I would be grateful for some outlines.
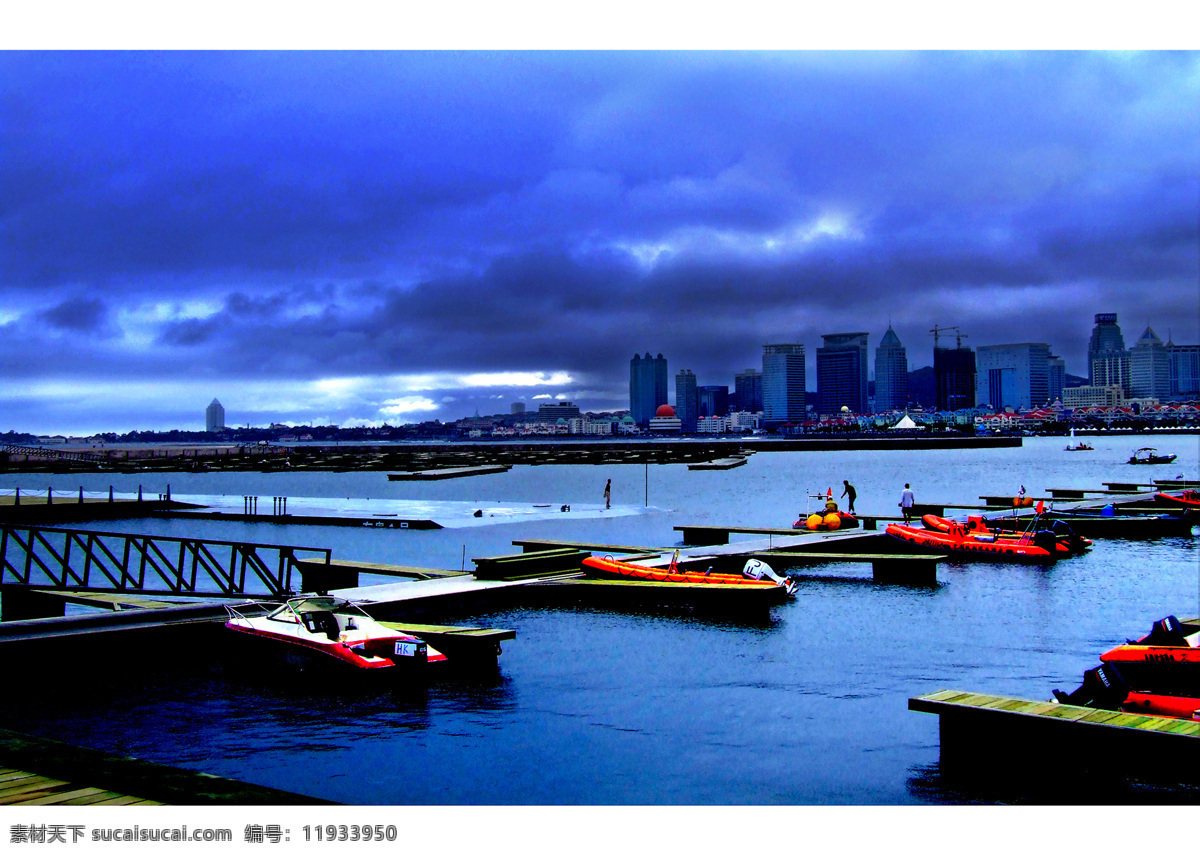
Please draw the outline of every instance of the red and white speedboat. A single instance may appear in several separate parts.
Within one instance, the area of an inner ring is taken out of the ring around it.
[[[331,667],[347,673],[397,673],[402,668],[420,668],[446,660],[445,656],[418,638],[387,628],[350,601],[330,596],[311,596],[290,599],[263,616],[247,617],[233,607],[227,607],[229,618],[224,627],[261,643],[287,660],[318,667]]]

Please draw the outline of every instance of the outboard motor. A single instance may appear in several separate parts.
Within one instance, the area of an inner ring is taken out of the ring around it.
[[[768,579],[777,583],[784,585],[789,595],[794,594],[795,582],[791,578],[781,576],[772,569],[768,564],[757,559],[750,559],[744,566],[742,572],[743,576],[757,580]]]
[[[1174,615],[1170,615],[1154,623],[1150,633],[1145,640],[1145,645],[1160,646],[1186,646],[1187,642],[1180,622]]]
[[[1112,710],[1116,710],[1125,700],[1129,693],[1129,689],[1123,678],[1112,664],[1103,664],[1084,673],[1081,686],[1068,695],[1057,689],[1053,689],[1053,694],[1058,703]]]

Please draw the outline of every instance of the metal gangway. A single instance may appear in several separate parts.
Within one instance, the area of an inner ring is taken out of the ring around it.
[[[269,595],[284,596],[295,594],[292,574],[314,565],[329,567],[332,549],[324,548],[57,528],[0,524],[0,586],[24,586],[47,590],[104,592],[155,595],[228,597]]]

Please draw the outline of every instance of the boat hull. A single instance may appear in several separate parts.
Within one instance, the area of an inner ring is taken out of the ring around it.
[[[422,641],[405,636],[372,641],[372,651],[379,651],[381,642],[387,645],[392,657],[365,654],[333,641],[325,643],[283,634],[271,633],[231,621],[226,623],[226,628],[237,633],[253,651],[252,658],[260,658],[293,671],[300,672],[330,673],[345,676],[376,676],[384,678],[422,673],[432,665],[446,660],[445,656],[431,649]]]

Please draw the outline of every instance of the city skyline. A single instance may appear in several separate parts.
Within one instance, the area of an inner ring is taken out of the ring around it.
[[[745,367],[759,368],[763,343],[805,344],[807,390],[816,390],[817,354],[823,335],[868,330],[868,373],[886,329],[893,328],[913,370],[933,363],[932,327],[957,326],[969,346],[1043,341],[1073,375],[1085,377],[1093,315],[1117,313],[1129,345],[1148,327],[1179,345],[1200,343],[1198,280],[1200,197],[1199,53],[754,52],[172,53],[10,51],[0,56],[3,269],[0,296],[0,430],[71,434],[199,428],[205,404],[218,397],[233,424],[380,425],[506,412],[513,402],[571,401],[587,412],[627,409],[629,356],[648,351],[668,358],[670,376],[692,369],[698,385],[729,385]]]

